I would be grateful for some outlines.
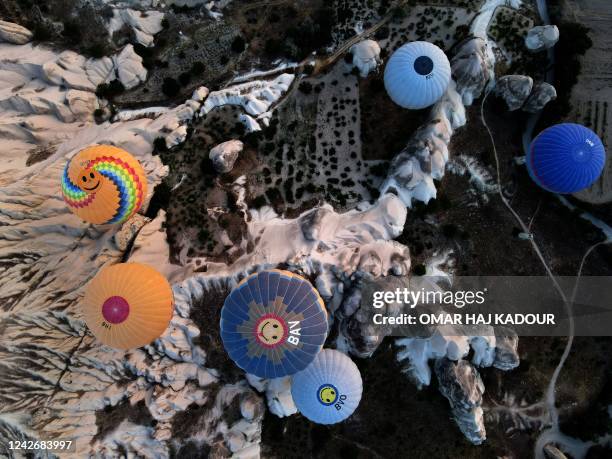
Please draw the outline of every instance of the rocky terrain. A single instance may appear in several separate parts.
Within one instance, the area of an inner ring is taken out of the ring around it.
[[[555,102],[556,88],[544,81],[545,53],[555,39],[531,27],[541,23],[535,3],[518,1],[404,2],[355,0],[332,2],[165,1],[41,2],[15,0],[0,5],[0,452],[11,457],[21,457],[3,446],[11,439],[73,439],[77,448],[65,457],[396,457],[410,450],[417,457],[520,457],[549,454],[604,458],[609,450],[610,339],[578,338],[556,385],[558,414],[544,398],[566,338],[519,338],[510,330],[493,330],[480,336],[455,336],[435,327],[425,336],[395,338],[370,329],[364,312],[374,289],[417,284],[431,291],[447,288],[455,275],[544,275],[542,266],[497,194],[511,197],[514,208],[529,224],[555,273],[574,276],[583,253],[594,243],[610,239],[607,216],[598,208],[586,216],[532,186],[521,163],[521,128],[527,115]],[[332,318],[328,346],[350,354],[362,371],[365,391],[361,405],[349,421],[332,427],[315,426],[296,412],[286,379],[260,380],[239,370],[224,353],[218,330],[219,313],[227,293],[247,273],[268,267],[283,267],[307,276],[320,291]],[[170,328],[151,345],[124,353],[100,345],[86,329],[78,307],[85,285],[103,265],[128,260],[152,264],[172,281],[176,304]],[[146,207],[122,226],[97,228],[80,222],[62,203],[58,179],[66,161],[84,146],[109,143],[130,150],[144,166],[150,190]],[[450,56],[454,79],[444,97],[431,108],[410,113],[393,105],[385,95],[381,77],[386,57],[403,42],[416,39],[435,40]],[[584,274],[611,275],[610,249],[600,245],[585,263]],[[483,111],[495,137],[502,170],[497,175],[490,140],[480,118],[480,102],[488,94]],[[508,28],[515,38],[495,39]]]

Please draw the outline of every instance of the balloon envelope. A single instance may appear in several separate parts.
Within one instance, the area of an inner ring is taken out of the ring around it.
[[[123,263],[105,267],[97,274],[87,287],[83,303],[83,312],[86,324],[96,338],[105,344],[115,348],[124,349],[136,348],[150,343],[164,333],[170,321],[173,311],[173,295],[170,285],[164,276],[149,266],[137,263]]]
[[[602,173],[606,158],[605,148],[597,135],[589,129],[579,124],[563,123],[548,128],[541,132],[533,141],[527,154],[526,161],[527,168],[531,177],[540,187],[555,193],[574,193],[587,188],[595,182]]]
[[[346,355],[338,351],[326,349],[319,353],[313,362],[304,370],[293,376],[291,390],[293,399],[298,410],[306,417],[312,421],[321,424],[332,424],[343,421],[353,413],[359,404],[362,394],[362,381],[360,373],[354,362]]]
[[[438,47],[428,42],[416,41],[404,45],[394,52],[387,63],[384,74],[384,83],[388,94],[395,103],[405,108],[412,109],[420,109],[430,106],[439,100],[445,92],[450,81],[451,69],[448,59],[443,51]]]
[[[228,295],[222,309],[220,326],[223,343],[231,359],[241,368],[247,372],[263,378],[276,378],[292,374],[305,368],[320,351],[327,335],[327,314],[323,301],[314,287],[305,279],[290,272],[278,270],[268,270],[248,276]]]
[[[97,145],[82,150],[67,163],[62,176],[62,192],[64,199],[71,211],[85,221],[95,224],[105,224],[120,223],[126,220],[140,209],[146,196],[147,190],[147,180],[140,163],[131,155],[122,149],[108,145]]]

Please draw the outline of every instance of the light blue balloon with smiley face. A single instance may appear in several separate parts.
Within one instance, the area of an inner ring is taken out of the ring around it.
[[[345,420],[356,410],[361,399],[363,389],[362,380],[359,370],[350,357],[336,350],[325,349],[319,353],[312,363],[304,370],[293,376],[291,391],[294,402],[298,410],[306,417],[315,423],[324,424],[334,424]]]

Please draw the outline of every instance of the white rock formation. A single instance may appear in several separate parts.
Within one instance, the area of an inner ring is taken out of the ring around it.
[[[446,93],[433,107],[430,116],[431,121],[417,130],[404,150],[395,156],[390,166],[388,176],[381,186],[381,194],[394,193],[398,195],[407,207],[411,207],[413,199],[427,203],[431,199],[436,197],[436,190],[433,179],[440,179],[444,174],[445,166],[449,159],[448,145],[454,130],[466,124],[465,109],[452,81]]]
[[[495,93],[500,97],[504,99],[510,111],[516,110],[520,108],[524,111],[531,113],[536,113],[542,110],[546,104],[555,99],[557,95],[555,87],[546,82],[538,82],[534,84],[531,77],[522,75],[506,75],[498,79],[495,88]]]
[[[498,96],[504,99],[510,111],[518,110],[522,107],[531,93],[533,86],[533,80],[531,77],[523,75],[505,75],[498,79],[495,87],[495,91]]]
[[[125,252],[133,241],[138,233],[146,223],[147,224],[151,220],[142,215],[137,213],[128,220],[122,224],[121,228],[114,234],[113,239],[117,247],[120,251]]]
[[[215,107],[226,105],[235,105],[242,106],[246,113],[253,116],[259,116],[264,115],[281,96],[286,93],[294,79],[296,75],[284,73],[272,80],[257,80],[232,86],[218,91],[214,91],[209,94],[201,110],[202,115],[209,113]]]
[[[543,25],[541,26],[536,26],[529,30],[527,35],[525,38],[525,44],[528,49],[533,52],[539,52],[553,47],[559,39],[559,31],[556,25]]]
[[[244,147],[243,143],[239,140],[229,140],[213,147],[209,153],[209,157],[213,164],[213,166],[218,173],[225,173],[230,172]]]
[[[285,417],[297,413],[297,408],[294,403],[291,393],[291,377],[286,377],[270,379],[263,379],[251,374],[246,375],[249,384],[261,393],[265,393],[268,407],[272,413],[279,417]]]
[[[205,86],[201,86],[194,90],[193,94],[192,95],[192,100],[194,100],[198,102],[202,102],[208,97],[209,93],[209,89]]]
[[[231,272],[242,272],[254,266],[275,266],[281,263],[287,263],[311,271],[315,267],[334,266],[340,272],[351,274],[359,270],[365,270],[377,275],[384,275],[393,271],[409,272],[410,260],[406,258],[406,247],[391,240],[402,233],[406,217],[406,207],[395,195],[385,195],[371,207],[364,206],[364,210],[353,210],[340,214],[335,212],[331,206],[327,204],[307,211],[294,219],[285,219],[278,217],[268,206],[251,212],[251,218],[248,222],[248,239],[241,244],[246,247],[249,243],[253,244],[253,249],[235,261],[229,270],[225,265],[209,264],[208,273],[218,275],[226,275]]]
[[[461,96],[465,105],[471,105],[475,99],[479,97],[490,82],[494,81],[494,72],[495,58],[488,40],[478,37],[469,39],[462,44],[456,54],[451,61],[452,74],[457,84],[457,90]]]
[[[251,116],[247,114],[242,114],[239,116],[239,120],[243,123],[245,127],[247,132],[261,131],[261,127],[257,121]]]
[[[353,57],[353,64],[359,71],[361,77],[366,77],[379,66],[381,62],[380,55],[381,50],[379,45],[376,41],[368,39],[355,44],[349,50]]]
[[[473,188],[469,192],[474,195],[480,197],[485,203],[488,202],[488,195],[497,192],[498,186],[491,172],[474,157],[466,155],[458,155],[448,163],[447,170],[460,176],[467,176]]]
[[[153,6],[171,5],[193,7],[204,5],[206,9],[213,18],[218,18],[222,16],[220,12],[224,8],[231,3],[232,0],[151,0]]]
[[[132,45],[128,43],[118,55],[113,58],[114,65],[117,70],[117,76],[126,89],[131,89],[137,86],[146,80],[147,76],[147,71],[142,62],[142,58],[134,50]]]
[[[0,42],[7,42],[13,44],[22,45],[27,43],[31,40],[33,35],[31,31],[24,27],[17,24],[1,20],[0,21]]]
[[[169,107],[148,107],[141,109],[134,109],[132,110],[128,109],[119,111],[113,118],[113,122],[120,121],[129,121],[144,118],[156,119],[163,114],[169,111]]]
[[[190,266],[177,265],[170,262],[170,251],[164,229],[164,225],[166,221],[166,215],[164,211],[160,210],[157,216],[151,221],[139,229],[133,242],[132,252],[129,255],[131,261],[138,262],[153,266],[161,273],[172,283],[181,281],[189,277],[193,272]]]
[[[483,395],[485,388],[479,373],[470,363],[464,360],[454,361],[447,359],[439,359],[434,366],[439,383],[439,390],[449,401],[454,418],[460,429],[467,439],[474,444],[480,444],[486,440],[486,433],[482,405]]]
[[[114,58],[88,59],[69,50],[59,53],[42,46],[24,45],[12,45],[0,42],[0,108],[0,138],[4,148],[0,171],[11,169],[23,169],[28,159],[28,152],[43,148],[53,152],[56,146],[67,140],[94,132],[92,140],[100,135],[111,141],[112,136],[101,134],[109,126],[101,125],[90,131],[83,130],[84,123],[93,123],[93,111],[101,106],[94,93],[98,85],[112,80],[119,76],[128,88],[146,79],[146,70],[142,65],[140,56],[136,55],[130,45]],[[118,141],[125,132],[120,129],[113,141]],[[142,137],[138,136],[128,140],[130,144]]]
[[[557,93],[554,86],[546,82],[536,82],[530,95],[523,107],[523,111],[531,113],[536,113],[541,110],[551,101],[556,99]]]
[[[148,47],[153,45],[154,40],[154,36],[162,30],[162,21],[164,17],[164,13],[156,10],[140,11],[128,8],[113,8],[113,15],[108,24],[108,30],[110,35],[126,26],[130,27],[134,33],[136,40],[141,44]]]
[[[421,336],[400,338],[396,340],[396,345],[401,348],[397,355],[397,360],[405,365],[403,371],[418,388],[431,384],[432,370],[430,366],[432,360],[440,391],[449,400],[455,421],[468,440],[475,444],[481,444],[486,438],[482,406],[482,395],[485,389],[476,367],[495,367],[505,371],[516,368],[519,364],[518,349],[518,338],[515,331],[502,327],[481,326],[478,331],[482,333],[477,336],[470,336],[469,332],[460,327],[442,325],[423,330],[415,330]],[[438,286],[424,277],[421,281],[426,291],[441,290]],[[469,354],[472,350],[471,362],[464,360]],[[428,305],[418,305],[422,308]]]
[[[167,135],[165,138],[166,147],[171,148],[180,144],[184,142],[187,136],[187,126],[183,125],[179,126]]]

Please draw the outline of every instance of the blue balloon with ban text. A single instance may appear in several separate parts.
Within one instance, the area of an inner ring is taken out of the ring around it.
[[[288,271],[276,270],[268,270],[248,276],[228,295],[222,308],[220,325],[223,344],[231,359],[246,372],[262,378],[278,378],[298,372],[309,365],[322,348],[327,336],[328,326],[327,312],[323,301],[315,288],[305,279]]]
[[[561,194],[574,193],[589,187],[601,176],[606,160],[606,152],[601,140],[593,131],[579,124],[563,123],[548,128],[540,133],[532,142],[526,158],[526,165],[532,179],[541,187],[549,191]]]

